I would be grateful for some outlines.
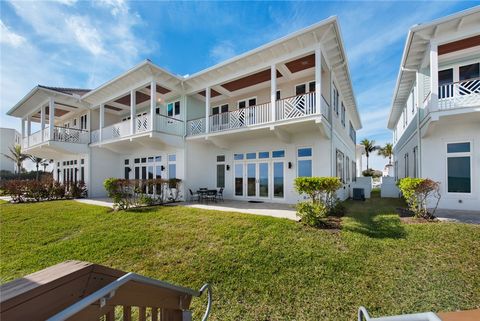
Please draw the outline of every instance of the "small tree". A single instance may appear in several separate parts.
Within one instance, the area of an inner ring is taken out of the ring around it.
[[[386,143],[384,147],[379,148],[378,153],[378,155],[382,156],[389,159],[389,165],[393,164],[391,162],[391,161],[393,154],[393,145],[390,143]]]
[[[367,139],[364,139],[359,143],[364,146],[367,163],[367,171],[369,168],[369,159],[370,153],[371,153],[377,149],[379,148],[375,146],[375,140],[371,140],[371,141]]]
[[[19,176],[22,171],[23,166],[23,162],[28,158],[29,158],[29,155],[22,153],[22,150],[20,145],[16,145],[12,147],[9,147],[10,155],[6,154],[3,154],[4,156],[13,161],[16,165],[17,175],[18,173]]]
[[[36,180],[39,180],[39,168],[42,164],[43,166],[44,161],[46,161],[45,159],[31,155],[27,155],[30,160],[35,164],[36,168]]]
[[[297,192],[308,195],[308,201],[304,202],[299,202],[297,205],[297,212],[304,223],[313,226],[319,226],[324,218],[337,212],[339,203],[335,192],[343,185],[338,177],[300,177],[295,179],[294,185]]]
[[[414,214],[415,217],[419,218],[432,219],[433,217],[441,197],[439,190],[440,183],[430,179],[418,178],[412,178],[408,177],[400,180],[397,184],[410,209]],[[432,212],[429,214],[427,207],[429,199],[434,199],[436,202]]]

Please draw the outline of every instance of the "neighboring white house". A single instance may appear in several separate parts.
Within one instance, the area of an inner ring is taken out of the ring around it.
[[[0,170],[5,170],[9,171],[13,173],[17,172],[17,170],[15,162],[8,158],[3,155],[10,155],[10,148],[12,148],[16,145],[21,145],[21,137],[20,133],[16,130],[11,128],[0,128]]]
[[[203,187],[214,188],[224,187],[224,196],[231,199],[294,203],[299,198],[292,184],[297,176],[340,176],[345,184],[338,194],[342,198],[348,197],[356,166],[356,132],[361,125],[337,18],[333,17],[316,24],[202,71],[186,77],[177,76],[159,67],[148,60],[93,90],[37,86],[10,110],[8,114],[22,119],[23,146],[28,153],[55,160],[54,177],[60,181],[85,180],[91,196],[104,196],[103,180],[109,177],[144,179],[159,177],[184,179],[184,193]],[[39,131],[32,133],[32,122],[40,123]]]
[[[388,128],[393,130],[395,179],[406,177],[426,177],[440,182],[442,197],[439,208],[473,210],[480,210],[480,46],[480,6],[424,24],[412,27],[409,32],[401,64],[388,123]]]

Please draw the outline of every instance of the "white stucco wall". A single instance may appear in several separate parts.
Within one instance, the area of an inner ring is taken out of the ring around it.
[[[365,198],[369,198],[371,197],[372,183],[372,178],[370,177],[357,177],[355,182],[352,182],[351,184],[352,196],[353,194],[353,188],[360,188],[364,189],[365,197]]]
[[[384,198],[397,198],[400,196],[400,192],[396,186],[396,182],[394,177],[387,177],[387,176],[382,178],[381,193],[381,197]]]

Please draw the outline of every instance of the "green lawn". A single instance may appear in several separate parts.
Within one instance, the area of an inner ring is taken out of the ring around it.
[[[400,201],[375,198],[364,203],[348,202],[349,215],[343,219],[343,229],[339,232],[308,228],[289,220],[242,214],[220,212],[178,207],[167,207],[115,213],[101,207],[83,205],[73,201],[58,201],[34,204],[0,204],[1,222],[0,278],[2,283],[68,259],[84,260],[142,274],[197,289],[205,282],[212,283],[214,292],[214,304],[211,320],[355,320],[357,308],[361,305],[367,306],[374,316],[431,310],[450,310],[480,308],[480,227],[454,223],[402,224],[393,209],[401,205]],[[205,301],[196,299],[193,306],[197,319],[204,307]]]

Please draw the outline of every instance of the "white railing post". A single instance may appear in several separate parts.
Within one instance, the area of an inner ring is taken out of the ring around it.
[[[55,115],[55,106],[54,99],[53,97],[49,97],[49,140],[54,140],[54,131],[55,121],[54,123]]]
[[[321,49],[316,47],[315,52],[315,110],[317,114],[321,114],[321,91],[322,85],[321,87],[322,76],[321,72],[322,64],[322,58]]]
[[[104,104],[102,104],[100,105],[99,114],[100,112],[99,119],[99,137],[98,141],[100,142],[103,140],[103,136],[104,118]]]
[[[210,100],[210,95],[211,95],[210,91],[210,87],[207,87],[205,91],[205,99],[206,97],[205,105],[205,133],[209,133],[210,129],[209,128],[209,118]]]
[[[135,90],[131,90],[130,92],[130,96],[131,118],[131,129],[130,131],[131,135],[135,134],[136,124],[136,92]]]
[[[151,131],[154,131],[156,127],[156,99],[157,101],[156,93],[157,95],[156,88],[156,81],[152,79],[150,86],[150,127]]]
[[[41,141],[44,142],[44,138],[45,122],[45,106],[44,104],[41,108],[41,121],[40,119],[41,125],[41,130],[42,136]]]
[[[431,89],[430,105],[429,109],[432,111],[438,110],[438,102],[439,94],[438,96],[439,91],[438,84],[438,46],[435,42],[430,42],[430,91]]]
[[[276,69],[276,65],[272,63],[271,68],[271,100],[270,98],[271,104],[271,121],[275,121],[276,119],[276,97],[277,87],[276,78],[277,74]]]

